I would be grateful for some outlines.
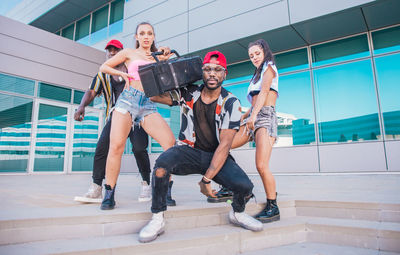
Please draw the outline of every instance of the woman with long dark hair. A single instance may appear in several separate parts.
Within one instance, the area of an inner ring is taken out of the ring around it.
[[[106,167],[106,174],[105,195],[101,207],[104,210],[113,209],[115,205],[114,196],[115,187],[120,170],[121,160],[127,138],[130,130],[133,124],[138,124],[142,128],[161,145],[164,150],[166,150],[174,145],[175,141],[174,135],[166,122],[157,111],[155,103],[145,96],[138,72],[139,66],[154,62],[156,61],[150,54],[159,50],[165,53],[159,57],[162,60],[168,59],[170,55],[170,50],[166,47],[161,47],[157,49],[154,42],[155,38],[154,30],[151,24],[143,22],[137,26],[135,35],[136,43],[136,49],[131,49],[127,48],[119,52],[113,57],[105,62],[100,68],[101,72],[122,77],[126,83],[125,88],[118,99],[113,112],[110,139],[110,144]],[[113,68],[122,63],[127,66],[128,72],[126,73]]]
[[[266,207],[254,217],[264,223],[281,219],[276,200],[277,195],[276,190],[276,182],[269,168],[269,162],[273,145],[276,141],[277,137],[277,120],[275,108],[276,101],[278,97],[278,73],[273,55],[268,45],[265,40],[261,39],[249,44],[248,49],[249,58],[256,68],[248,88],[247,97],[252,106],[242,117],[243,122],[240,130],[235,136],[232,146],[232,148],[240,147],[251,139],[255,140],[256,146],[256,153],[255,158],[257,170],[262,180],[267,199]]]

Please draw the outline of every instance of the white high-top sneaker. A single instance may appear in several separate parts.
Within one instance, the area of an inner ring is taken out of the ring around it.
[[[143,181],[141,187],[141,191],[139,196],[138,199],[139,202],[143,202],[150,201],[152,198],[151,194],[152,190],[151,191],[151,186],[148,185],[146,181]]]
[[[75,201],[87,203],[101,203],[103,199],[102,194],[102,186],[98,185],[95,183],[91,183],[91,184],[87,193],[82,196],[76,196],[74,199]]]
[[[258,231],[262,231],[263,229],[263,224],[259,221],[245,213],[244,212],[238,213],[231,210],[229,213],[229,220],[232,224],[240,226],[246,229],[248,229],[256,232]]]
[[[164,233],[165,223],[163,212],[158,212],[160,213],[154,213],[152,217],[152,219],[146,226],[142,228],[139,234],[139,241],[142,242],[149,242],[154,240],[160,235]]]

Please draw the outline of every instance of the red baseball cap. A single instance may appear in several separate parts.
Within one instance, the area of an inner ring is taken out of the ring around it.
[[[123,49],[123,45],[120,41],[113,39],[115,40],[110,40],[107,44],[105,48],[106,49],[111,46],[112,46],[118,49]]]
[[[207,53],[204,58],[203,65],[209,63],[210,63],[211,57],[216,57],[217,59],[216,65],[217,64],[218,64],[222,66],[227,70],[227,63],[226,58],[221,52],[217,51],[212,51]]]

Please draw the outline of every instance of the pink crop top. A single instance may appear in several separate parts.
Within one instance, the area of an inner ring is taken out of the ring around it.
[[[128,74],[132,75],[135,78],[129,78],[129,80],[135,80],[140,81],[140,77],[138,71],[139,66],[145,65],[151,63],[151,62],[146,60],[142,60],[138,59],[140,60],[134,60],[129,64],[128,69]]]

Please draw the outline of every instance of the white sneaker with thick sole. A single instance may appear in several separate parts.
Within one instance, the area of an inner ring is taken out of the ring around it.
[[[149,242],[154,240],[160,235],[164,233],[165,223],[163,212],[158,212],[160,213],[154,213],[152,217],[152,219],[146,226],[142,228],[139,234],[139,242]]]
[[[85,195],[81,196],[77,196],[74,198],[74,202],[75,201],[86,203],[101,203],[103,199],[102,194],[102,186],[92,183],[89,188],[88,192]]]
[[[151,192],[152,192],[151,188],[146,181],[143,181],[141,187],[141,191],[139,196],[138,199],[139,202],[146,202],[151,200],[152,198]]]
[[[243,228],[257,232],[263,230],[263,224],[259,221],[244,212],[238,213],[231,210],[228,217],[230,222],[235,225],[243,227]]]

